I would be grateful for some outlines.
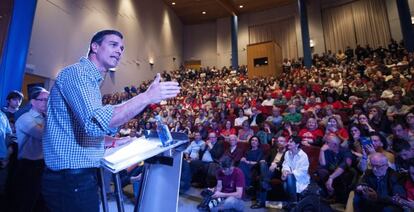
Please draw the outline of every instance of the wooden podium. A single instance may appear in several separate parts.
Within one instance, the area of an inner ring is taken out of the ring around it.
[[[173,142],[167,146],[162,146],[157,134],[152,132],[148,138],[139,138],[135,141],[138,145],[134,144],[134,148],[140,145],[144,143],[151,147],[143,147],[146,152],[142,152],[137,151],[137,154],[116,163],[110,163],[108,160],[102,159],[100,172],[101,178],[101,192],[103,211],[108,212],[108,205],[107,201],[103,175],[104,169],[112,172],[114,180],[117,206],[119,212],[124,212],[122,188],[119,171],[145,160],[143,175],[141,182],[141,187],[137,202],[134,211],[143,212],[151,211],[152,212],[178,211],[178,205],[180,182],[182,162],[182,152],[177,150],[176,148],[188,142],[188,135],[181,133],[171,133],[173,138]],[[123,150],[114,150],[118,152]]]
[[[282,72],[282,53],[281,48],[276,42],[272,41],[259,43],[247,45],[247,56],[248,76],[249,78],[258,77],[264,77],[279,76]]]

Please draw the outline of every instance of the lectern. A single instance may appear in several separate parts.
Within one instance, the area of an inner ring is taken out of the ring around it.
[[[142,212],[150,211],[153,212],[178,211],[178,203],[180,182],[182,162],[182,153],[178,147],[188,142],[188,136],[183,133],[171,133],[173,138],[172,142],[163,146],[160,141],[156,132],[152,132],[147,138],[141,137],[132,141],[127,145],[109,150],[101,161],[101,167],[100,171],[101,179],[101,187],[103,211],[108,212],[108,207],[105,190],[103,173],[104,169],[109,170],[113,175],[114,179],[117,207],[119,212],[124,212],[122,189],[119,173],[122,170],[142,161],[145,161],[142,182],[138,200],[135,207],[135,211]]]

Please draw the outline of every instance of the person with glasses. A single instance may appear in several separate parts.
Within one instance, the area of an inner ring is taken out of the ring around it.
[[[12,205],[12,211],[34,211],[35,209],[44,210],[45,206],[41,193],[41,178],[44,168],[44,163],[42,142],[42,138],[44,130],[47,105],[49,94],[47,90],[41,87],[36,87],[31,90],[29,97],[32,106],[30,110],[19,117],[16,122],[16,133],[18,146],[17,163],[16,173],[13,180]]]
[[[324,195],[330,198],[335,198],[336,201],[341,202],[345,202],[352,187],[352,183],[355,178],[356,174],[352,167],[352,155],[351,151],[347,148],[341,147],[341,139],[337,136],[333,134],[327,134],[324,138],[325,144],[321,147],[319,157],[319,167],[317,170],[318,178],[319,176],[318,182],[323,189],[326,194]]]
[[[396,196],[405,197],[405,191],[403,187],[399,182],[399,175],[389,167],[387,157],[381,153],[375,153],[370,156],[370,161],[372,169],[367,170],[360,182],[356,187],[353,203],[355,211],[402,211],[401,203],[398,202]]]
[[[210,132],[206,141],[204,147],[200,152],[200,156],[201,160],[192,161],[191,165],[192,169],[197,176],[203,176],[201,184],[203,184],[208,187],[215,187],[216,181],[215,174],[219,167],[220,160],[223,156],[225,151],[224,142],[222,139],[218,140],[216,132]]]

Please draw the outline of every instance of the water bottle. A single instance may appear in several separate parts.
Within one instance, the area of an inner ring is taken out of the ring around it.
[[[161,139],[162,146],[166,146],[169,145],[172,140],[173,140],[169,129],[167,125],[163,123],[162,119],[160,115],[158,115],[155,117],[157,126],[156,128],[160,141]]]

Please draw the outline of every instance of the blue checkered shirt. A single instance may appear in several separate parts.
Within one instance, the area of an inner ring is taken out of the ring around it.
[[[47,167],[53,170],[99,167],[101,159],[104,153],[104,135],[112,133],[117,129],[108,128],[113,112],[113,106],[109,105],[103,106],[100,90],[100,85],[103,80],[100,72],[92,62],[86,58],[81,58],[80,62],[69,66],[63,69],[58,76],[50,92],[49,100],[47,110],[46,126],[43,141],[43,145],[44,157]]]

